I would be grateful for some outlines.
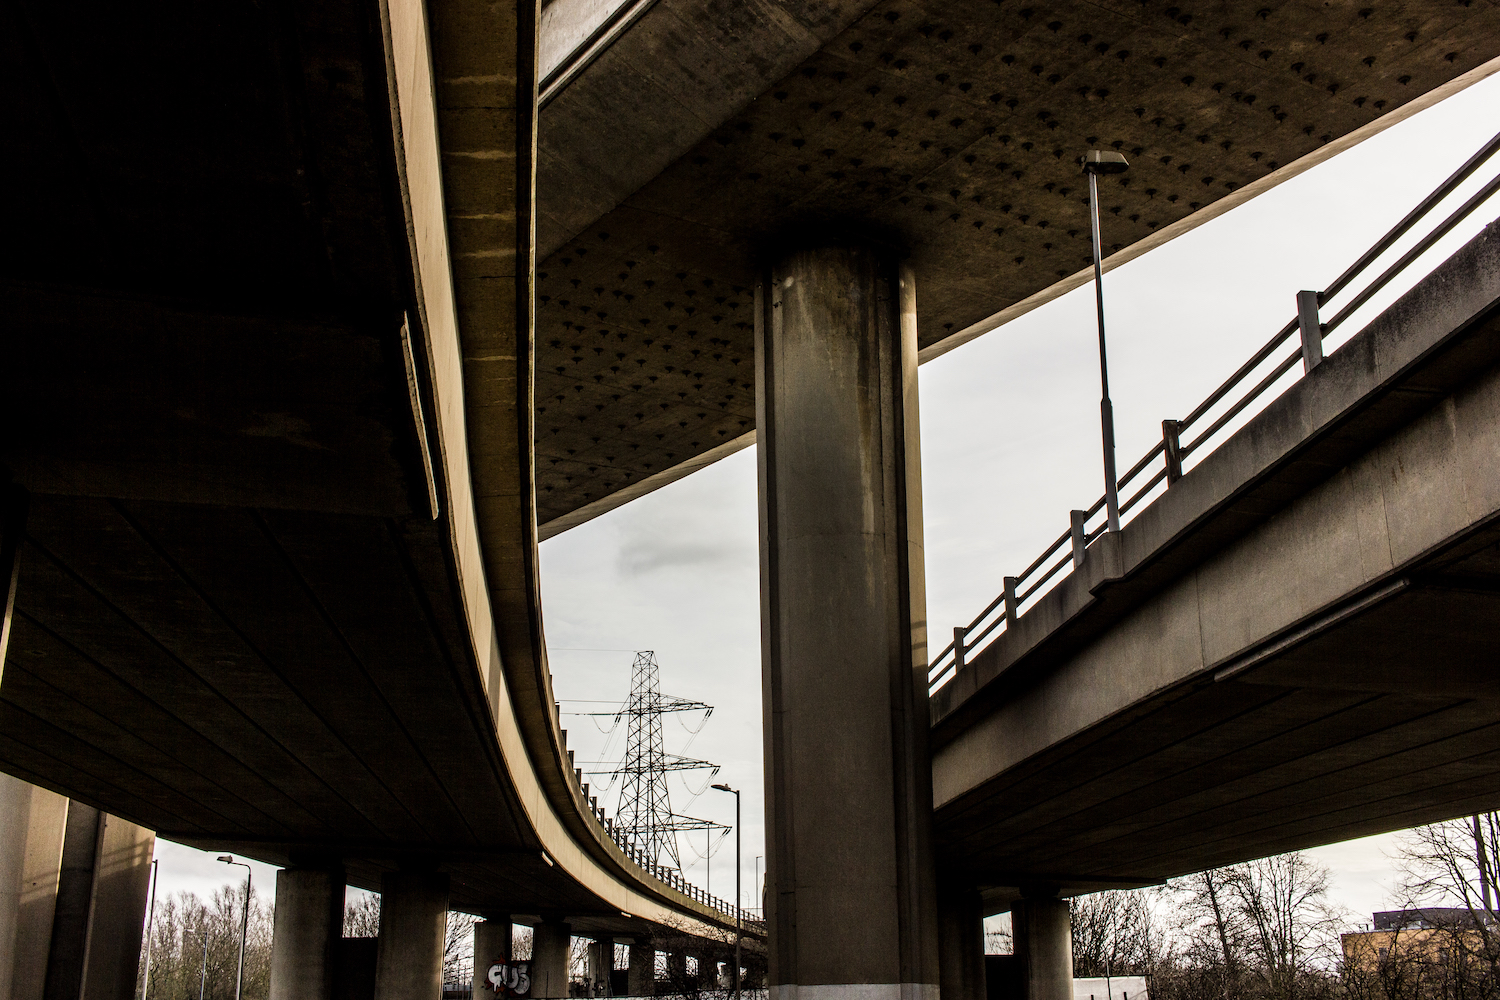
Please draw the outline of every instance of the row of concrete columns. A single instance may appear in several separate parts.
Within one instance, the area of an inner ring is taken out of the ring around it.
[[[0,773],[0,1000],[130,1000],[135,992],[155,834],[82,803]]]

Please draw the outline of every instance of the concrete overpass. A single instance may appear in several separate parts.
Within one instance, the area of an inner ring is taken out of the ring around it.
[[[666,925],[721,937],[731,916],[647,871],[617,847],[571,766],[549,688],[536,542],[761,437],[772,984],[810,997],[935,995],[942,897],[932,867],[915,364],[1077,283],[1086,248],[1071,151],[1108,142],[1141,166],[1109,195],[1125,260],[1488,72],[1500,48],[1493,9],[1419,4],[1345,11],[1283,3],[1235,19],[1173,6],[851,3],[601,5],[590,9],[402,1],[139,11],[17,5],[7,11],[6,82],[23,112],[9,165],[18,199],[5,292],[16,331],[4,348],[6,547],[17,556],[0,698],[0,763],[9,774],[174,839],[290,865],[278,943],[275,1000],[325,995],[330,904],[345,880],[385,890],[378,998],[431,992],[444,907],[537,920],[548,969],[568,933],[644,937]],[[548,79],[538,140],[537,80]],[[535,995],[561,995],[549,972]]]
[[[1500,529],[1500,497],[1493,472],[1500,445],[1500,228],[1494,224],[1185,474],[1117,533],[1100,534],[1079,566],[933,693],[934,797],[940,850],[1002,909],[1023,890],[1046,885],[1066,893],[1159,882],[1179,874],[1468,814],[1500,801],[1500,691],[1490,670],[1497,644],[1494,560]]]

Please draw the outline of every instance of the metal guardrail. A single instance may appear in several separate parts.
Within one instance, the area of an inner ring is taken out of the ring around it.
[[[574,779],[594,815],[618,848],[639,867],[659,881],[695,902],[719,911],[731,920],[737,919],[742,930],[762,935],[766,932],[764,919],[753,915],[749,909],[732,904],[687,881],[678,870],[662,866],[639,850],[622,830],[618,831],[595,795],[590,797],[588,784],[584,783],[582,769],[574,768]],[[554,704],[554,713],[560,712],[560,707]],[[572,761],[572,750],[568,758]]]
[[[1302,291],[1297,294],[1298,314],[1183,420],[1162,420],[1162,439],[1117,481],[1121,491],[1155,469],[1120,506],[1122,517],[1150,497],[1163,482],[1169,490],[1183,474],[1185,460],[1215,443],[1232,422],[1263,397],[1301,359],[1306,374],[1323,361],[1323,340],[1500,189],[1499,173],[1343,305],[1327,323],[1320,320],[1319,310],[1340,294],[1500,149],[1498,133],[1322,292]],[[967,659],[1012,626],[1028,603],[1048,592],[1064,572],[1082,564],[1088,545],[1107,530],[1104,522],[1088,526],[1105,508],[1103,495],[1089,509],[1070,511],[1070,526],[1020,575],[1004,578],[1002,592],[967,626],[954,627],[954,640],[931,661],[928,670],[929,693],[938,690],[963,667]],[[1299,344],[1263,373],[1263,367],[1292,338]],[[1212,422],[1189,440],[1187,435],[1212,415]]]

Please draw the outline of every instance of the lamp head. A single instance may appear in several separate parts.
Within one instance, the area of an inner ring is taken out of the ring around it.
[[[233,858],[229,855],[218,856],[217,861],[225,863],[233,863]]]
[[[1100,175],[1118,174],[1126,171],[1129,166],[1127,159],[1120,153],[1108,150],[1089,150],[1079,159],[1084,173]]]
[[[719,783],[711,786],[713,789],[729,792],[735,791],[725,783]]]

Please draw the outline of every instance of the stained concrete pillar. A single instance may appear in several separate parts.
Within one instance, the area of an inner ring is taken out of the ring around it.
[[[321,868],[297,867],[282,869],[277,873],[269,993],[269,1000],[332,1000],[337,941],[341,940],[345,891],[345,877],[342,867],[330,866]]]
[[[852,244],[791,251],[769,268],[757,299],[756,342],[768,871],[769,985],[790,1000],[786,991],[813,987],[819,1000],[936,997],[938,978],[936,907],[931,852],[931,775],[927,742],[926,627],[917,400],[915,291],[912,275],[890,254],[868,245]]]
[[[613,968],[614,944],[612,938],[601,938],[588,945],[586,973],[591,996],[606,997],[612,994],[610,976]]]
[[[381,883],[381,914],[373,1000],[441,1000],[442,978],[449,891],[449,875],[428,871],[398,871],[384,874]]]
[[[135,995],[155,833],[74,800],[68,801],[42,990],[43,1000],[130,1000]]]
[[[632,997],[653,996],[656,991],[656,952],[650,938],[638,937],[629,946],[627,979],[628,995]]]
[[[940,882],[938,890],[938,918],[941,997],[945,1000],[987,1000],[984,953],[983,901],[978,889],[958,882]]]
[[[1012,913],[1014,953],[1021,966],[1020,976],[1026,1000],[1071,1000],[1073,979],[1070,912],[1068,902],[1049,895],[1039,894],[1024,898],[1013,906]]]
[[[509,963],[512,957],[513,925],[509,915],[493,914],[474,924],[474,934],[472,996],[476,999],[494,991],[494,986],[488,978],[488,969],[496,963]]]
[[[52,928],[69,799],[11,776],[0,774],[0,998],[7,1000],[42,1000]]]
[[[571,943],[571,925],[559,920],[544,920],[533,928],[531,971],[532,986],[530,996],[542,1000],[550,998],[567,998],[569,994],[568,981],[568,967]]]

